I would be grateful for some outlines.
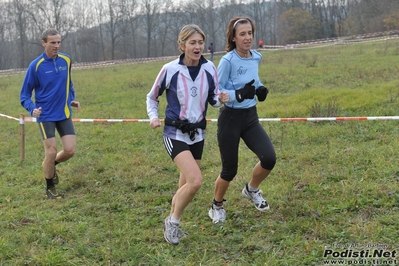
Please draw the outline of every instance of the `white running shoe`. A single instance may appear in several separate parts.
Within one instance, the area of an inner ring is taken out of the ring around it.
[[[244,196],[253,202],[257,210],[258,209],[260,211],[266,211],[270,209],[270,207],[266,200],[261,196],[262,191],[260,190],[259,190],[252,192],[248,190],[248,184],[247,182],[243,190],[242,191],[243,196]]]
[[[220,222],[224,222],[226,219],[226,212],[223,207],[224,206],[218,206],[214,204],[212,204],[212,206],[208,213],[209,217],[211,218],[213,223],[216,224]]]
[[[167,242],[174,245],[178,245],[180,241],[180,238],[184,236],[185,235],[181,229],[179,228],[179,224],[175,223],[172,223],[170,220],[170,216],[168,216],[164,221],[164,237]]]

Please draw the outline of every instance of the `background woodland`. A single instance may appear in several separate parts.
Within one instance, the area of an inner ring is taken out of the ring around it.
[[[72,55],[74,62],[94,62],[112,60],[169,56],[178,54],[176,42],[177,36],[182,26],[191,23],[197,24],[207,33],[207,45],[213,41],[215,51],[224,51],[226,25],[233,16],[243,16],[252,18],[256,22],[255,42],[262,38],[265,45],[284,45],[318,39],[335,38],[396,30],[399,30],[399,1],[395,0],[254,0],[206,0],[202,1],[192,0],[179,1],[165,0],[109,0],[105,1],[91,0],[0,0],[0,70],[20,68],[26,68],[30,62],[43,51],[40,41],[41,32],[50,27],[56,28],[61,32],[63,44],[61,50]]]

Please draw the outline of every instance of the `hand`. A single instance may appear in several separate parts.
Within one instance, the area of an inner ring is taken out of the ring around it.
[[[80,103],[76,101],[72,101],[71,103],[71,107],[72,106],[77,108],[77,111],[80,111],[81,107]]]
[[[262,102],[266,99],[268,92],[269,92],[267,88],[263,86],[259,87],[258,88],[256,91],[256,93],[258,100],[258,101]]]
[[[235,91],[237,101],[240,102],[244,101],[244,99],[253,99],[255,95],[255,88],[252,84],[256,81],[254,79],[252,80],[246,84],[245,85],[244,87],[240,89]]]
[[[158,118],[155,118],[151,120],[150,123],[151,128],[155,129],[156,128],[161,126],[161,124]]]
[[[181,130],[183,134],[184,133],[186,133],[190,130],[190,126],[191,124],[187,121],[189,120],[176,120],[175,122],[174,120],[175,127]]]
[[[42,112],[42,108],[40,107],[35,109],[32,111],[32,116],[36,118],[39,118]]]
[[[225,90],[224,92],[220,92],[219,96],[218,100],[219,98],[219,102],[223,104],[229,101],[229,95]]]

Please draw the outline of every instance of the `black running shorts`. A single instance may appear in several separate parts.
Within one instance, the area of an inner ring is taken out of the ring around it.
[[[59,132],[60,137],[62,137],[66,135],[75,135],[75,132],[72,120],[73,119],[69,118],[64,120],[55,122],[42,122],[38,123],[40,132],[43,140],[56,137],[55,136],[55,129],[57,129],[58,134]]]
[[[198,142],[191,145],[186,144],[185,142],[172,139],[164,136],[163,138],[165,147],[170,157],[171,157],[173,161],[175,157],[180,153],[187,150],[191,152],[195,160],[201,160],[203,152],[204,144],[204,140]]]

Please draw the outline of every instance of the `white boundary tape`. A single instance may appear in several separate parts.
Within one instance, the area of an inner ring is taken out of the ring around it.
[[[259,122],[303,122],[308,121],[312,122],[323,121],[358,121],[393,120],[399,120],[399,116],[363,116],[361,117],[304,117],[282,118],[259,118]],[[76,118],[71,119],[73,122],[92,123],[125,123],[134,122],[138,123],[143,122],[150,122],[150,119],[96,119]],[[0,116],[10,119],[15,120],[20,122],[20,124],[24,124],[24,122],[37,122],[36,118],[30,117],[17,118],[0,113]],[[217,119],[207,119],[207,122],[217,122]],[[165,119],[160,119],[161,123]]]
[[[295,122],[308,121],[312,122],[319,121],[359,121],[382,120],[399,120],[399,116],[371,116],[367,117],[306,117],[300,118],[302,117],[292,118],[259,118],[259,121],[264,122]],[[117,123],[138,122],[150,122],[150,119],[92,119],[76,118],[72,118],[73,122],[89,122],[94,123],[98,122],[107,123]],[[26,122],[36,122],[36,118],[27,117],[23,120]],[[217,122],[217,119],[207,119],[207,122]],[[165,120],[161,119],[159,120],[162,122]]]
[[[3,117],[14,120],[19,121],[21,120],[17,118],[16,118],[3,114],[0,113],[0,116]]]
[[[364,121],[369,120],[367,121],[374,120],[399,120],[399,116],[374,116],[370,117],[319,117],[299,118],[259,118],[259,121],[272,122],[289,122],[308,121],[314,122],[317,121]]]
[[[399,120],[399,116],[373,116],[369,117],[322,117],[284,118],[259,118],[259,121],[264,122],[294,122],[313,121],[311,122],[320,121],[359,121],[382,120]],[[20,157],[22,161],[25,160],[25,131],[24,127],[25,122],[36,122],[36,118],[29,117],[25,117],[21,113],[20,119],[0,113],[0,117],[3,117],[14,120],[19,121],[20,125]],[[94,122],[113,123],[136,122],[150,122],[150,119],[94,119],[72,118],[73,122],[89,122],[96,123]],[[207,122],[216,122],[218,119],[207,119]],[[160,119],[161,122],[164,122],[164,119]]]

